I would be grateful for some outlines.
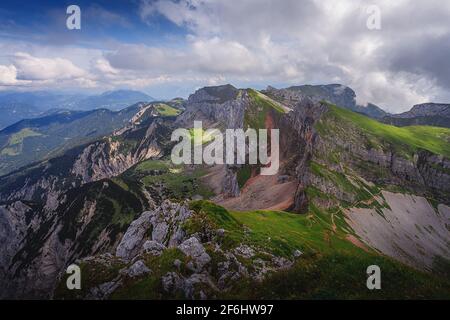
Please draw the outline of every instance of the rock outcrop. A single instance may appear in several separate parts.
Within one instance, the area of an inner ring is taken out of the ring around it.
[[[110,276],[107,281],[84,289],[89,294],[80,298],[95,299],[106,299],[116,294],[126,291],[133,281],[141,281],[149,277],[161,285],[162,291],[157,294],[170,298],[199,299],[213,298],[221,292],[239,285],[240,280],[249,279],[261,281],[270,273],[278,270],[290,268],[294,260],[300,258],[301,254],[299,250],[293,251],[291,259],[274,255],[261,248],[257,248],[247,244],[240,244],[227,249],[222,240],[227,231],[223,229],[214,229],[202,213],[190,210],[185,204],[179,204],[165,200],[162,205],[154,210],[142,213],[138,218],[131,223],[116,251],[116,256],[104,255],[97,257],[87,257],[77,262],[85,265],[84,270],[97,269],[93,266],[100,264]],[[191,224],[199,219],[205,219],[201,224],[201,230],[191,230]],[[117,259],[126,265],[114,274],[113,269]]]
[[[186,206],[171,202],[167,200],[154,210],[142,213],[140,217],[131,223],[118,246],[116,250],[116,256],[125,260],[129,260],[142,251],[155,255],[159,254],[167,247],[173,247],[179,245],[184,239],[185,233],[181,226],[183,222],[187,220],[191,214],[190,210]]]
[[[215,87],[206,87],[198,90],[188,98],[185,112],[176,120],[178,124],[184,127],[193,127],[193,121],[204,121],[203,127],[209,127],[218,124],[224,128],[230,129],[243,128],[244,115],[245,109],[249,102],[249,98],[245,90],[239,90],[230,85],[226,85]]]

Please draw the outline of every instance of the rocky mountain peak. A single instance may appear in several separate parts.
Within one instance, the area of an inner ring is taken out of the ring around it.
[[[424,103],[415,105],[409,111],[387,117],[383,118],[383,122],[391,124],[398,126],[419,125],[428,125],[444,127],[450,127],[450,104],[436,103]]]
[[[326,100],[334,104],[344,107],[349,108],[353,108],[356,103],[356,95],[354,91],[350,88],[340,84],[329,84],[327,85],[308,85],[294,86],[287,88],[287,90],[298,91],[314,100],[320,101],[321,100]]]
[[[414,105],[410,111],[397,115],[399,117],[406,117],[408,118],[420,116],[432,116],[439,115],[443,116],[450,117],[450,104],[434,103],[422,103],[424,104],[420,104]]]
[[[234,100],[237,96],[240,90],[229,84],[224,85],[205,87],[198,90],[193,94],[189,96],[188,102],[191,103],[209,102],[214,103],[223,103],[230,100]]]
[[[271,86],[267,87],[266,92],[275,96],[278,96],[286,100],[295,101],[301,101],[306,97],[316,102],[326,101],[341,107],[360,113],[364,114],[376,119],[380,119],[387,115],[387,113],[376,105],[370,103],[365,106],[357,104],[355,91],[349,87],[341,84],[329,84],[325,85],[308,85],[292,86],[285,89],[277,89]]]

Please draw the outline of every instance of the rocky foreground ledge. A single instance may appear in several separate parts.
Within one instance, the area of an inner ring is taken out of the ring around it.
[[[149,290],[145,293],[148,298],[176,298],[199,299],[217,298],[218,294],[223,297],[224,292],[230,291],[244,279],[260,281],[271,272],[290,268],[296,259],[302,255],[301,250],[294,250],[289,258],[283,257],[243,243],[236,243],[229,231],[216,227],[215,223],[198,208],[195,208],[195,202],[189,206],[187,203],[176,203],[166,200],[156,210],[143,212],[128,228],[114,254],[106,254],[84,258],[76,262],[82,269],[82,290],[69,291],[66,287],[66,277],[64,273],[53,298],[60,299],[91,299],[130,298],[144,290]]]

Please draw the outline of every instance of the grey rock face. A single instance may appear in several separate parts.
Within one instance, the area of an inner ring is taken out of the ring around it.
[[[164,290],[173,294],[177,292],[183,293],[185,298],[190,299],[194,299],[198,298],[202,299],[206,299],[207,297],[205,293],[202,290],[198,292],[198,296],[196,297],[197,287],[202,286],[206,286],[214,290],[218,290],[209,278],[208,274],[204,273],[196,273],[187,278],[182,277],[175,272],[169,272],[161,278],[162,285]]]
[[[127,230],[118,246],[116,250],[116,256],[125,259],[129,259],[136,255],[141,248],[145,240],[144,238],[148,229],[151,224],[150,219],[154,213],[150,211],[146,211],[139,218],[133,221]]]
[[[111,138],[106,140],[94,143],[86,147],[77,158],[70,173],[81,179],[83,183],[100,180],[106,178],[116,176],[120,174],[139,162],[159,155],[161,151],[155,138],[154,134],[159,126],[156,121],[150,125],[144,138],[140,143],[141,147],[126,154],[116,151],[120,149],[120,143]]]
[[[420,104],[416,105],[415,104],[411,110],[400,114],[393,115],[390,117],[397,118],[409,118],[429,116],[437,116],[435,115],[446,117],[450,117],[450,104],[428,103]]]
[[[315,124],[328,109],[326,105],[314,102],[311,100],[300,95],[300,101],[292,102],[293,110],[280,120],[279,127],[285,129],[280,136],[280,142],[281,158],[291,158],[293,169],[286,173],[297,180],[298,184],[294,199],[293,211],[301,213],[306,211],[308,202],[305,190],[309,183],[309,161],[312,157],[313,151],[316,146],[317,134],[314,128]]]
[[[111,281],[102,284],[96,287],[92,288],[86,298],[89,300],[101,300],[106,299],[121,285],[121,281]]]
[[[153,254],[159,254],[167,246],[174,247],[181,243],[184,239],[185,233],[182,228],[182,223],[188,219],[192,213],[186,206],[166,200],[158,207],[151,211],[144,212],[140,217],[131,223],[116,250],[116,256],[128,260],[135,256],[143,250]],[[150,229],[151,231],[151,241],[146,241]]]
[[[249,99],[246,93],[229,85],[211,88],[203,88],[197,91],[189,97],[185,112],[181,115],[177,121],[184,126],[191,127],[194,120],[202,120],[205,126],[209,126],[217,122],[230,129],[238,128],[242,128],[245,110],[245,106],[249,103]]]
[[[226,172],[225,174],[222,182],[223,186],[223,191],[224,197],[235,197],[239,196],[240,193],[239,186],[237,178],[237,174],[233,167],[229,167],[231,166],[226,166],[225,168]]]
[[[138,260],[131,266],[127,269],[122,270],[121,273],[121,274],[126,275],[130,277],[136,277],[141,276],[145,274],[150,273],[151,271],[145,264],[142,260]]]
[[[149,253],[156,256],[161,254],[162,252],[166,247],[160,243],[156,241],[152,240],[147,240],[144,244],[143,246],[144,252]]]
[[[175,247],[185,240],[185,233],[182,227],[184,221],[185,221],[193,214],[186,205],[171,202],[167,200],[161,204],[161,206],[154,210],[151,216],[150,220],[152,227],[152,240],[160,243],[168,247]]]
[[[180,244],[179,248],[184,254],[194,259],[187,264],[187,267],[195,272],[199,272],[211,261],[211,257],[206,253],[205,249],[196,237],[192,237]]]
[[[154,228],[152,234],[152,239],[156,242],[163,243],[167,235],[169,227],[167,223],[164,221],[160,221],[162,222],[156,223],[154,224]]]
[[[426,150],[419,150],[408,156],[393,146],[386,144],[382,147],[372,146],[366,143],[360,131],[351,127],[347,127],[346,135],[316,136],[313,149],[312,160],[322,164],[334,171],[344,174],[343,167],[350,167],[366,180],[381,185],[395,185],[410,190],[418,195],[434,194],[439,201],[448,204],[449,200],[448,195],[450,191],[450,160],[440,155],[436,155]],[[325,193],[334,195],[337,199],[354,202],[356,193],[348,192],[342,188],[319,176],[311,174],[307,174],[302,181],[307,184],[312,185]],[[332,164],[328,161],[330,154],[340,154],[340,163]]]
[[[118,175],[138,162],[159,155],[160,151],[154,134],[159,125],[156,121],[149,126],[145,135],[135,149],[126,154],[120,151],[121,147],[120,142],[115,139],[107,138],[82,146],[71,149],[61,156],[34,166],[32,170],[13,173],[7,177],[0,177],[0,202],[19,203],[33,202],[32,212],[23,211],[18,217],[17,212],[11,205],[1,207],[9,212],[0,216],[0,231],[3,227],[5,237],[0,236],[0,243],[5,239],[5,253],[0,255],[0,264],[7,263],[10,258],[25,249],[13,266],[0,267],[0,287],[6,288],[1,282],[11,283],[14,292],[7,295],[29,297],[47,297],[62,267],[76,258],[85,256],[91,252],[102,252],[115,247],[117,243],[109,240],[110,232],[105,228],[90,248],[83,247],[85,243],[79,243],[77,237],[85,231],[85,227],[95,213],[95,201],[85,201],[84,206],[73,218],[82,220],[73,231],[75,239],[60,240],[57,233],[71,222],[60,218],[67,209],[66,202],[72,189],[80,187],[87,183]],[[131,242],[122,244],[118,254],[125,257],[134,253],[126,250],[133,250]],[[3,280],[10,276],[19,279],[20,284],[14,284],[9,280]],[[37,254],[29,250],[30,242],[37,242],[31,245],[40,247],[36,249]],[[23,234],[27,234],[26,241],[15,241]],[[125,136],[134,130],[128,127],[127,131],[122,132]],[[16,274],[15,268],[20,267],[20,275]],[[39,241],[32,238],[39,234]],[[131,238],[140,236],[128,234]],[[0,291],[9,292],[8,288]],[[126,241],[133,241],[127,237]]]
[[[158,121],[154,121],[147,130],[146,135],[140,142],[138,147],[126,154],[118,152],[122,144],[112,138],[105,139],[91,143],[84,147],[78,147],[70,150],[63,156],[43,162],[34,169],[33,175],[22,183],[14,183],[15,180],[20,178],[21,172],[11,176],[0,177],[0,201],[23,200],[30,200],[45,203],[51,209],[56,209],[58,197],[71,188],[78,187],[86,183],[112,177],[122,173],[137,163],[150,158],[159,156],[161,152],[155,133],[160,126]],[[123,133],[124,140],[128,134],[132,134],[132,128]]]
[[[426,151],[422,151],[417,154],[415,165],[422,179],[424,184],[432,188],[437,192],[450,193],[450,160],[440,155],[435,155]],[[450,204],[450,199],[444,203]]]
[[[183,284],[183,279],[175,272],[168,272],[167,274],[163,276],[161,280],[162,282],[163,289],[167,292],[174,292],[182,288]]]
[[[184,286],[183,290],[185,293],[186,297],[191,299],[195,298],[194,294],[195,292],[196,286],[203,285],[205,285],[213,287],[213,285],[207,274],[194,274],[184,281]],[[205,299],[206,299],[206,294],[202,291],[200,291],[200,297],[198,298]]]
[[[273,95],[277,96],[289,101],[300,101],[304,98],[307,97],[318,103],[324,100],[341,107],[343,107],[353,111],[365,114],[373,118],[380,119],[387,115],[387,113],[376,105],[370,103],[365,106],[359,105],[356,102],[356,93],[350,88],[340,84],[329,84],[327,85],[310,85],[294,86],[284,89],[276,89],[272,87],[268,87],[266,91]]]
[[[15,202],[8,205],[1,205],[0,208],[0,279],[2,279],[2,273],[5,273],[11,261],[11,259],[17,251],[23,238],[26,236],[27,224],[25,220],[25,214],[32,209],[21,202]]]

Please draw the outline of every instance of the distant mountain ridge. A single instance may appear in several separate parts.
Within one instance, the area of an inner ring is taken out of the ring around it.
[[[376,119],[380,119],[389,114],[374,104],[368,103],[365,107],[356,103],[356,94],[352,88],[339,84],[328,84],[326,85],[307,85],[293,86],[283,89],[289,91],[299,93],[310,98],[314,101],[320,101],[324,100],[336,105],[343,107],[356,112],[361,113]],[[275,88],[268,87],[267,92]]]
[[[37,117],[40,113],[39,109],[33,106],[27,104],[21,103],[13,103],[8,105],[0,105],[0,115],[1,113],[0,122],[0,130],[5,127],[18,121],[22,119]]]
[[[173,103],[174,107],[170,106],[171,102],[165,103],[161,102],[152,104],[144,103],[137,103],[119,111],[112,111],[104,108],[86,111],[62,110],[56,110],[42,117],[22,120],[0,131],[0,175],[6,174],[14,170],[45,158],[53,156],[57,153],[72,147],[95,140],[116,130],[125,127],[129,124],[143,121],[148,118],[160,115],[171,116],[179,113],[178,105],[182,102],[178,101]]]
[[[382,119],[383,122],[391,124],[398,126],[419,125],[427,125],[445,127],[450,127],[450,104],[436,103],[426,103],[422,104],[414,105],[412,109],[406,112],[398,114],[387,116]]]
[[[107,108],[113,110],[118,110],[122,109],[128,105],[132,103],[141,102],[150,102],[156,100],[152,97],[139,91],[129,90],[116,90],[114,91],[108,91],[103,93],[99,95],[90,96],[75,102],[74,107],[76,109],[83,110],[87,110],[95,108]]]
[[[125,125],[141,107],[140,105],[135,105],[122,111],[116,112],[105,109],[100,109],[88,111],[73,111],[69,110],[61,111],[39,118],[29,119],[22,120],[0,131],[0,175],[4,174],[35,161],[38,161],[47,156],[61,147],[68,146],[74,146],[80,143],[87,142],[98,137],[109,133]]]
[[[108,91],[98,95],[56,93],[43,91],[27,92],[0,92],[0,111],[2,115],[0,118],[0,130],[20,120],[38,117],[48,114],[49,110],[58,110],[62,109],[75,110],[81,110],[83,111],[104,108],[115,110],[120,110],[126,107],[139,102],[150,102],[156,100],[152,97],[139,91],[129,90],[117,90],[113,91]]]

